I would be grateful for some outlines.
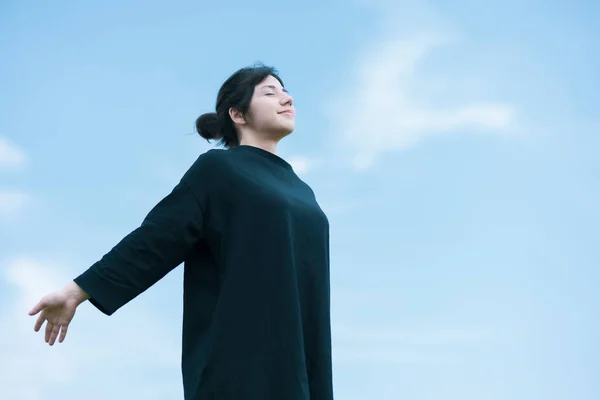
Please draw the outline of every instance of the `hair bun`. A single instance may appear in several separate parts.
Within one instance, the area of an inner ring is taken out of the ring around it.
[[[196,119],[196,129],[200,136],[208,140],[211,139],[218,139],[222,138],[222,125],[216,113],[212,112],[203,114]]]

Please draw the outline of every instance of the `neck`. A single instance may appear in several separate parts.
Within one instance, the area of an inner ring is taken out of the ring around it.
[[[246,138],[242,137],[240,141],[240,145],[244,145],[251,146],[263,149],[263,150],[268,151],[276,155],[276,151],[278,140],[271,140],[261,139],[261,140],[254,138]]]

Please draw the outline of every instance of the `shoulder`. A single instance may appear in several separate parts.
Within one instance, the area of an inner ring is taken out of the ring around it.
[[[211,192],[215,191],[215,183],[222,179],[225,164],[224,155],[225,151],[218,149],[211,149],[197,157],[197,158],[185,173],[181,179],[180,184],[183,187],[188,188],[203,208],[205,206],[205,202],[208,198]]]
[[[200,174],[204,175],[208,173],[212,174],[217,173],[220,168],[224,164],[225,158],[225,150],[217,149],[210,149],[204,153],[199,156],[190,167],[184,176],[184,178],[188,177],[192,175]]]
[[[188,184],[192,184],[204,183],[217,180],[227,175],[230,169],[230,157],[227,151],[223,149],[210,149],[198,157],[183,176],[182,180]]]

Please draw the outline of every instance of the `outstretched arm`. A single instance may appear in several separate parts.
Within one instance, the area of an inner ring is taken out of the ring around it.
[[[140,226],[124,238],[100,260],[73,281],[90,295],[90,302],[105,314],[110,315],[154,284],[182,262],[202,237],[203,212],[192,190],[186,183],[182,182],[167,196],[153,208]]]
[[[187,184],[181,182],[174,190],[152,209],[140,226],[120,241],[116,246],[97,262],[61,290],[44,296],[28,314],[33,315],[40,314],[33,329],[37,332],[46,321],[45,341],[53,346],[57,337],[59,342],[63,342],[78,305],[87,300],[108,316],[144,291],[181,263],[199,239],[201,234],[202,214],[197,201]]]
[[[30,311],[30,315],[41,313],[34,328],[37,332],[46,320],[46,342],[52,345],[57,337],[62,342],[78,305],[87,300],[105,314],[110,315],[147,289],[184,261],[186,257],[203,237],[204,217],[208,197],[210,180],[206,179],[212,168],[210,156],[203,154],[188,171],[177,186],[150,211],[140,226],[125,237],[111,250],[99,260],[60,291],[45,295],[35,307]]]

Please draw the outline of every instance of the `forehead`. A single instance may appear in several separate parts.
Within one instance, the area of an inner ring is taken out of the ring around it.
[[[275,88],[282,89],[283,87],[279,81],[279,80],[272,76],[273,75],[268,75],[262,82],[257,85],[257,88],[261,89],[266,88],[272,87],[274,86]]]

